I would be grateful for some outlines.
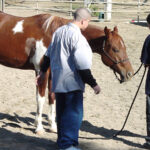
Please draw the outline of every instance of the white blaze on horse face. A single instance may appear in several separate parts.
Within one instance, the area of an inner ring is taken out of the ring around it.
[[[22,20],[18,22],[17,23],[13,29],[12,29],[14,33],[15,34],[19,32],[19,33],[23,33],[23,24],[24,20]]]
[[[36,41],[35,52],[34,56],[30,59],[30,62],[34,64],[34,66],[37,71],[40,70],[39,64],[40,64],[41,59],[45,53],[47,49],[44,45],[43,40],[39,40],[41,41]]]

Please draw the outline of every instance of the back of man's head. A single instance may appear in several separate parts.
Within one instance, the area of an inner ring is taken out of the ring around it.
[[[74,16],[74,20],[79,21],[86,19],[90,19],[91,15],[88,9],[84,8],[79,8],[75,11]]]

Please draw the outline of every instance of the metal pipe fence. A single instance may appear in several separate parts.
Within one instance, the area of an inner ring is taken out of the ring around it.
[[[106,0],[93,0],[88,3],[87,2],[87,6],[90,10],[92,14],[92,20],[97,21],[129,21],[133,19],[138,21],[143,20],[145,19],[147,15],[150,11],[149,6],[150,6],[150,2],[144,3],[143,1],[139,0],[131,0],[127,2],[128,1],[122,0],[118,0],[111,2],[106,2]],[[3,11],[7,13],[8,10],[24,10],[33,11],[37,13],[35,14],[41,13],[45,13],[43,12],[59,15],[64,15],[71,18],[73,13],[77,8],[81,7],[85,7],[85,5],[84,0],[81,1],[77,0],[1,0],[1,11]],[[109,11],[105,9],[106,5],[110,4],[111,3],[112,7],[111,11],[110,9]],[[106,15],[107,13],[111,13],[111,20],[107,20]]]

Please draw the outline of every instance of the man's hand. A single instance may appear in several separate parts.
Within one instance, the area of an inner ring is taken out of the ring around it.
[[[100,85],[95,85],[97,86],[93,87],[93,89],[95,93],[95,94],[99,94],[101,90],[99,86]]]
[[[45,74],[47,73],[41,72],[40,73],[36,78],[36,85],[38,86],[42,84],[45,78]]]

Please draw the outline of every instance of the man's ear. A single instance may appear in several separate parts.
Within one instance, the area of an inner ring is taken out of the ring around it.
[[[81,24],[83,25],[83,20],[81,20]]]

